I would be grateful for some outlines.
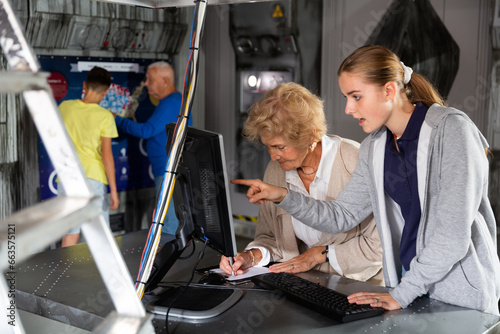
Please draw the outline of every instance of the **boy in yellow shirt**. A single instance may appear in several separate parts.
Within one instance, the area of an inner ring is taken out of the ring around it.
[[[83,82],[84,96],[81,100],[71,100],[63,101],[59,106],[59,110],[87,177],[89,185],[96,195],[103,198],[102,210],[109,226],[109,210],[116,210],[119,204],[115,176],[114,160],[112,152],[112,138],[119,137],[113,115],[107,110],[99,106],[111,84],[111,76],[109,72],[102,68],[94,66],[87,75],[87,79]],[[63,238],[61,246],[64,247],[76,244],[79,240],[80,228],[69,231]],[[58,184],[58,194],[65,194],[62,184]],[[107,184],[110,188],[110,197],[107,196]]]

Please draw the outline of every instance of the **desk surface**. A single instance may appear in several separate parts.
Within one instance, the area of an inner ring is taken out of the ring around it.
[[[500,333],[500,317],[443,303],[429,298],[421,298],[404,310],[386,312],[383,316],[342,324],[288,300],[278,294],[255,287],[252,283],[236,287],[245,291],[244,295],[234,306],[224,313],[214,318],[202,320],[179,320],[175,318],[169,318],[169,333],[191,333],[195,332],[216,333],[332,333],[407,333]],[[36,255],[17,267],[17,294],[16,301],[19,309],[63,322],[90,331],[114,308],[86,244],[81,244],[70,247],[47,251]],[[298,275],[310,280],[347,294],[359,291],[385,291],[385,288],[336,276],[318,272],[306,272]],[[138,266],[148,231],[141,231],[127,234],[116,239],[133,279],[137,274]],[[189,278],[196,256],[188,260],[177,261],[163,280],[170,282],[184,282]],[[218,264],[219,256],[215,251],[208,248],[199,268]],[[165,318],[157,317],[152,321],[157,333],[165,333]],[[197,242],[196,255],[201,249],[201,244]],[[149,301],[152,297],[144,297],[143,302]]]

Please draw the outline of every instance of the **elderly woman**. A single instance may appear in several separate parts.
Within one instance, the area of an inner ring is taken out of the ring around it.
[[[293,83],[285,83],[270,91],[260,100],[253,105],[244,124],[243,134],[250,140],[256,141],[260,140],[268,149],[271,159],[264,176],[264,182],[288,188],[316,199],[327,200],[335,199],[339,193],[348,182],[358,159],[358,143],[335,136],[325,134],[327,130],[322,100],[300,85]],[[238,252],[231,269],[228,257],[221,257],[220,268],[229,274],[233,271],[236,275],[241,274],[249,267],[267,265],[271,262],[279,262],[269,267],[270,272],[282,272],[297,273],[315,269],[363,281],[369,280],[376,284],[383,284],[382,263],[382,248],[374,219],[371,215],[359,225],[347,232],[336,234],[325,233],[309,227],[293,217],[270,202],[260,206],[255,238],[243,252]]]

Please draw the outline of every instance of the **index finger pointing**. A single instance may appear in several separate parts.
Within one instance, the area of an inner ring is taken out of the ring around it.
[[[252,186],[255,182],[255,180],[245,179],[236,179],[229,181],[233,184],[239,184],[248,186]]]
[[[229,181],[233,184],[241,184],[245,186],[254,187],[259,187],[259,184],[260,180],[256,179],[255,180],[249,179],[236,179]]]

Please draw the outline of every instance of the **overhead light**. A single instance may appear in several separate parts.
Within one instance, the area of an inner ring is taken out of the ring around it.
[[[254,88],[257,84],[257,77],[254,75],[250,75],[247,80],[247,82],[249,86],[249,87]]]

